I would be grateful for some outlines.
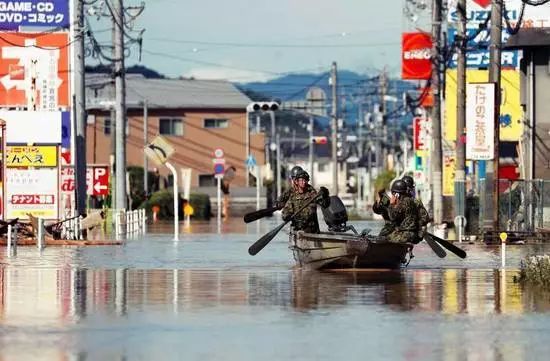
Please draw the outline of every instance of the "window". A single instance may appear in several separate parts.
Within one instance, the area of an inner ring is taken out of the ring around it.
[[[159,118],[159,131],[161,135],[166,135],[183,136],[183,122],[181,118]]]
[[[227,128],[228,126],[228,119],[220,118],[211,118],[209,119],[204,119],[204,128]]]
[[[210,174],[201,174],[203,175],[199,175],[199,187],[211,187],[216,186],[216,181],[214,175]]]
[[[111,119],[109,118],[105,118],[104,121],[104,126],[103,130],[105,135],[110,135],[111,133]]]

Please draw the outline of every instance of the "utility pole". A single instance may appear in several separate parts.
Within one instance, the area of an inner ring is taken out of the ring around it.
[[[114,5],[115,29],[115,41],[114,45],[115,55],[115,70],[114,74],[115,78],[115,84],[116,140],[115,166],[116,184],[116,209],[127,209],[126,188],[126,145],[125,141],[126,135],[126,95],[124,53],[124,19],[123,0],[116,0]]]
[[[314,124],[314,119],[313,115],[309,114],[309,145],[308,149],[309,153],[308,161],[310,169],[309,168],[310,174],[311,185],[315,186],[314,179],[314,168],[313,164],[314,152],[313,132]]]
[[[433,0],[432,7],[432,37],[433,41],[432,50],[432,78],[431,76],[434,104],[432,110],[433,143],[432,158],[432,176],[433,198],[433,218],[435,224],[441,224],[443,219],[442,188],[442,133],[441,128],[442,124],[441,119],[441,74],[440,70],[441,64],[441,56],[440,52],[441,46],[442,5],[440,0]]]
[[[465,147],[466,107],[466,48],[467,44],[466,33],[466,0],[459,0],[457,6],[459,18],[457,38],[459,42],[458,50],[457,77],[457,114],[456,137],[456,166],[454,187],[455,199],[455,216],[464,216],[465,212]]]
[[[332,195],[338,195],[338,170],[337,147],[338,105],[337,82],[337,66],[336,62],[332,62],[331,73],[332,99],[332,120],[331,124],[332,132],[331,138],[332,146],[332,152],[333,174],[333,184]]]
[[[86,213],[86,199],[87,195],[86,174],[86,127],[87,123],[86,118],[85,85],[84,36],[85,32],[84,27],[84,0],[77,0],[76,3],[75,13],[76,17],[75,32],[77,40],[74,49],[75,75],[74,81],[75,87],[75,106],[76,114],[74,115],[76,124],[75,125],[76,136],[75,139],[75,166],[76,196],[76,207],[77,215],[82,215]]]
[[[489,48],[490,54],[489,82],[494,83],[496,92],[495,97],[494,142],[494,157],[493,162],[487,162],[486,179],[486,205],[485,218],[483,224],[484,230],[493,230],[498,231],[499,223],[498,202],[499,204],[498,183],[500,124],[499,120],[500,114],[501,90],[500,82],[501,74],[502,18],[502,2],[499,0],[493,0],[491,10],[491,21],[490,44]]]
[[[144,146],[148,145],[148,103],[147,99],[143,99],[143,128]],[[143,178],[144,186],[143,184],[145,196],[146,198],[148,195],[148,158],[144,152]]]
[[[387,89],[386,88],[387,85],[386,80],[386,68],[385,65],[380,78],[380,112],[382,128],[382,138],[381,142],[382,148],[382,161],[381,163],[383,171],[387,169],[388,150],[387,145],[382,144],[388,141],[388,132],[387,125],[385,117],[386,111],[386,105],[385,101]]]

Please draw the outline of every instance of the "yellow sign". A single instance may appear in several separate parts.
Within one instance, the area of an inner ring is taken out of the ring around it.
[[[500,130],[500,141],[519,141],[523,132],[522,117],[522,109],[520,103],[520,75],[518,71],[514,70],[502,70],[501,81],[502,98],[501,103]],[[444,139],[451,141],[456,141],[457,113],[457,70],[447,70],[446,75],[445,119],[444,126]],[[488,82],[488,70],[469,69],[467,72],[467,83]]]
[[[57,146],[7,146],[6,163],[7,167],[57,167],[58,161]]]
[[[454,151],[450,152],[444,152],[443,157],[443,183],[442,196],[454,196],[454,184],[456,168],[456,157]]]
[[[187,216],[192,216],[194,213],[194,209],[190,204],[186,204],[184,208],[184,215]]]

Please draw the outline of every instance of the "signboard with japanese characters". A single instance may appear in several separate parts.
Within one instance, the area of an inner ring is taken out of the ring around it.
[[[30,0],[22,1],[13,0],[9,1],[0,1],[0,30],[18,31],[21,26],[38,27],[65,28],[69,28],[69,0]]]
[[[56,167],[58,163],[58,157],[57,146],[7,146],[6,159],[6,167]]]
[[[105,165],[89,165],[87,168],[87,175],[86,179],[87,189],[87,195],[94,196],[107,196],[109,191],[109,166]],[[73,167],[63,167],[61,171],[61,191],[64,193],[73,193],[75,189],[75,175]]]
[[[3,33],[0,39],[0,107],[25,107],[29,110],[37,110],[56,111],[60,108],[69,108],[69,88],[68,33]]]
[[[41,217],[47,219],[58,219],[59,214],[58,209],[59,200],[58,197],[58,168],[44,168],[28,169],[6,168],[6,210],[5,219],[12,219],[17,217],[21,219],[28,219],[27,213],[30,213],[37,217]]]
[[[495,83],[468,83],[466,89],[466,97],[467,101],[466,108],[466,158],[470,160],[487,160],[494,159],[494,143],[495,101]]]
[[[424,117],[414,117],[413,120],[413,145],[415,151],[424,151],[429,149],[431,139],[430,135],[431,129],[431,123],[428,118]]]

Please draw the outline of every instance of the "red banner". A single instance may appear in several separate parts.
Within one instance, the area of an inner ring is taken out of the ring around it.
[[[402,33],[402,79],[423,80],[429,79],[431,75],[431,59],[432,45],[431,36],[426,33],[416,32],[418,33]]]

